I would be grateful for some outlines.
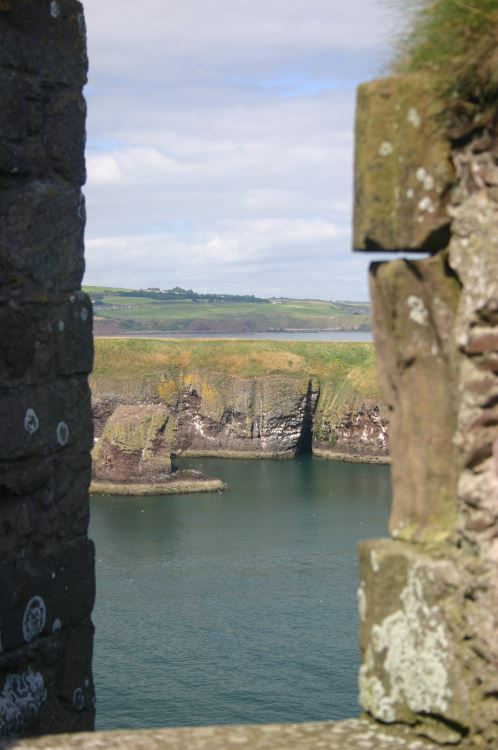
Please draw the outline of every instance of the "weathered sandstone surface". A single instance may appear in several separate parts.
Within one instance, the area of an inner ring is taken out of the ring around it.
[[[314,423],[313,440],[313,453],[325,458],[339,458],[364,462],[385,462],[389,460],[389,413],[383,402],[359,395],[355,398],[351,398],[351,393],[335,386],[333,382],[325,382],[322,386]]]
[[[179,393],[179,399],[171,403],[172,408],[178,410],[178,429],[176,449],[189,453],[204,454],[214,453],[283,456],[308,452],[311,448],[313,420],[319,395],[319,384],[310,380],[272,377],[256,378],[228,378],[222,375],[197,373],[188,376]]]
[[[409,723],[421,734],[443,744],[460,744],[469,739],[473,747],[496,748],[498,744],[497,666],[498,662],[498,408],[498,130],[495,103],[484,111],[469,103],[440,119],[434,111],[434,93],[425,77],[411,76],[374,82],[360,88],[357,119],[356,244],[357,250],[433,250],[434,256],[415,261],[406,259],[372,264],[370,277],[380,377],[391,417],[393,501],[390,528],[393,539],[361,543],[359,603],[363,662],[360,677],[360,699],[365,710],[384,723]]]

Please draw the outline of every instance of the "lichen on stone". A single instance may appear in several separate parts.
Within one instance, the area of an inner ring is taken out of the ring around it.
[[[443,714],[448,710],[448,704],[452,694],[449,674],[452,658],[449,636],[439,608],[426,600],[425,589],[430,573],[422,563],[416,562],[408,571],[406,585],[400,595],[401,607],[373,626],[369,645],[360,674],[360,698],[363,706],[381,721],[392,722],[399,719],[405,704],[414,715],[420,713]]]
[[[7,676],[0,697],[0,736],[14,736],[22,734],[44,704],[47,696],[43,676],[39,673],[30,669],[20,674],[11,674]]]
[[[423,326],[427,326],[429,322],[429,313],[423,300],[419,297],[415,295],[410,295],[407,299],[407,305],[409,309],[409,318],[419,325]]]

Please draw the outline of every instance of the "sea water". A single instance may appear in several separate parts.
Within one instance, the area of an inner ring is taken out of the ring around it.
[[[102,729],[235,723],[296,722],[350,717],[357,714],[358,628],[356,595],[357,585],[357,541],[385,535],[390,502],[389,467],[332,462],[308,457],[294,460],[195,460],[189,464],[229,483],[227,493],[156,497],[92,497],[91,534],[97,548],[97,601],[94,613],[96,629],[94,667],[97,695],[97,726]]]
[[[193,339],[232,339],[253,340],[300,341],[351,342],[373,342],[373,335],[371,331],[340,331],[327,330],[323,331],[284,331],[262,332],[240,332],[236,333],[224,332],[190,332],[186,331],[176,332],[155,331],[131,332],[120,332],[118,337],[133,338],[164,338]]]

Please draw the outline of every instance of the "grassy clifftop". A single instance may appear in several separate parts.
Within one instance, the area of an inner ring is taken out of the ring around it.
[[[230,340],[122,339],[97,338],[95,366],[91,379],[95,420],[99,431],[119,404],[152,405],[164,405],[177,423],[176,449],[187,450],[199,455],[249,456],[253,457],[290,455],[312,448],[327,457],[385,458],[387,454],[387,438],[388,414],[379,391],[373,345],[366,343],[298,342]]]
[[[245,378],[269,376],[302,377],[316,377],[321,381],[333,381],[337,387],[347,381],[353,390],[361,391],[365,397],[373,400],[380,399],[373,344],[365,343],[253,341],[241,340],[178,340],[98,338],[95,343],[95,361],[93,382],[113,380],[124,384],[139,380],[148,381],[169,377],[176,379],[180,376],[184,377],[192,372],[206,372]]]

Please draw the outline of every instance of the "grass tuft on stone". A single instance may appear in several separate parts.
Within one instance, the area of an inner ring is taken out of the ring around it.
[[[446,97],[478,104],[495,101],[498,94],[498,0],[412,0],[407,6],[405,1],[402,8],[408,9],[407,29],[400,36],[393,66],[394,72],[401,73],[426,72],[433,76],[439,94]]]

